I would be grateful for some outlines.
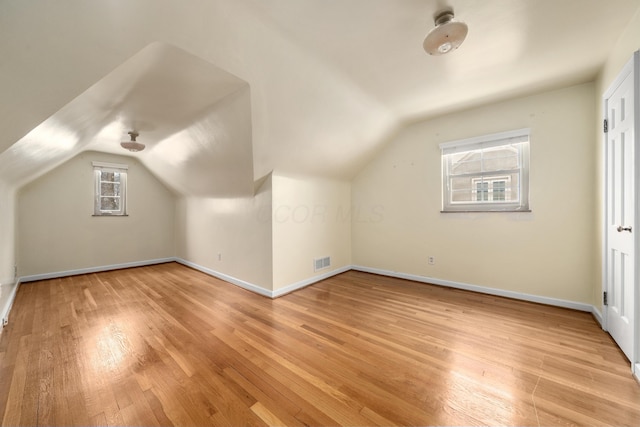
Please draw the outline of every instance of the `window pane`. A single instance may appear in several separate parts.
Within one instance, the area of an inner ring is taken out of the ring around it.
[[[506,157],[512,157],[518,155],[518,150],[516,146],[510,145],[506,145],[504,146],[492,147],[483,149],[485,159],[492,159]]]
[[[450,154],[449,156],[451,160],[451,162],[455,164],[465,162],[480,161],[481,159],[480,150],[476,150],[474,151],[468,151]]]
[[[450,181],[450,186],[451,202],[455,203],[466,202],[470,202],[475,200],[473,196],[472,177],[453,177]]]
[[[120,172],[112,172],[102,171],[101,174],[101,181],[106,182],[119,182],[120,180]]]
[[[120,200],[122,200],[118,197],[101,197],[100,200],[100,209],[103,211],[118,211],[120,208]]]
[[[508,170],[515,170],[519,168],[518,161],[518,156],[511,153],[504,153],[509,155],[489,157],[490,156],[486,156],[483,161],[483,171],[487,172],[491,171]]]
[[[487,182],[482,182],[482,181],[476,183],[476,196],[475,200],[478,201],[485,201],[489,200],[489,183]]]
[[[101,185],[101,195],[104,196],[120,196],[120,184],[118,183],[108,183],[102,182]]]
[[[506,181],[493,181],[492,190],[492,200],[497,201],[505,201]]]
[[[472,187],[472,177],[453,177],[450,182],[452,182],[450,186],[452,191],[467,190],[471,191]]]
[[[519,169],[519,154],[517,149],[512,146],[483,149],[453,154],[449,156],[449,167],[450,175],[457,175],[473,173],[479,173],[503,170],[515,170]]]
[[[469,152],[457,153],[450,156],[450,165],[449,169],[451,175],[456,175],[472,173],[478,173],[482,172],[482,155],[480,151],[471,151]]]

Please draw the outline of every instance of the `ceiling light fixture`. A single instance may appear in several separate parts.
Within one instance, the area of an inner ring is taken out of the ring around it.
[[[464,40],[468,32],[468,27],[465,23],[453,20],[454,15],[452,10],[443,10],[436,15],[434,20],[436,27],[431,30],[427,35],[423,43],[424,50],[431,55],[442,55],[457,49]]]
[[[139,133],[135,131],[131,131],[127,133],[131,136],[131,141],[122,141],[120,144],[122,147],[132,152],[137,152],[141,151],[145,149],[145,145],[141,143],[136,141],[136,139],[139,135]]]

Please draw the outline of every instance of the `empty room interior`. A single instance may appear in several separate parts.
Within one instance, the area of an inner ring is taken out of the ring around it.
[[[640,425],[640,160],[640,0],[237,0],[35,1],[2,0],[0,6],[0,417],[3,425],[537,425]]]

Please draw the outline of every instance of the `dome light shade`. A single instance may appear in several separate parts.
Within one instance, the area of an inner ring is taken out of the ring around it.
[[[442,55],[458,48],[467,36],[468,31],[468,27],[464,22],[453,21],[454,15],[449,9],[439,13],[435,18],[435,23],[436,27],[431,30],[427,35],[423,43],[424,50],[431,55]]]
[[[131,141],[122,141],[120,144],[122,147],[132,152],[137,152],[141,151],[145,149],[145,145],[141,143],[136,141],[136,138],[140,135],[135,131],[131,131],[127,133],[131,136]]]

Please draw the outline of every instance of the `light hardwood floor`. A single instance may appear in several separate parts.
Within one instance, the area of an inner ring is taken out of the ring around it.
[[[23,284],[17,296],[8,326],[0,338],[0,417],[3,425],[292,425],[640,425],[640,386],[632,379],[628,363],[608,335],[601,330],[590,314],[356,272],[348,272],[272,301],[174,263]]]

